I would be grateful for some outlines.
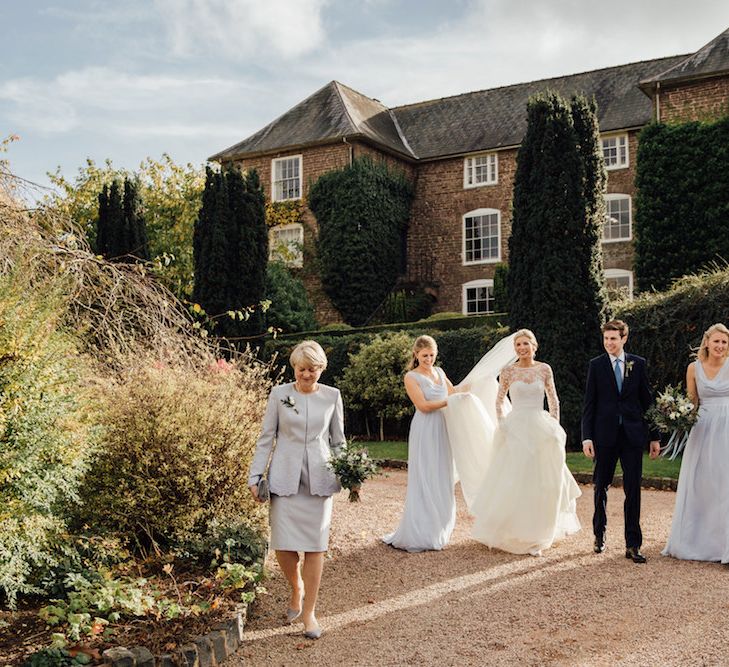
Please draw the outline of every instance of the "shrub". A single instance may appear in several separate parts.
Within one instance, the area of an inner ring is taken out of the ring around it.
[[[39,592],[39,582],[49,568],[54,567],[70,547],[66,534],[66,506],[77,500],[78,488],[94,443],[92,431],[86,419],[90,402],[80,376],[85,364],[77,357],[73,339],[55,328],[64,301],[49,288],[44,292],[29,291],[27,278],[17,269],[4,274],[0,273],[0,590],[10,606],[14,606],[18,593]]]
[[[638,146],[636,184],[637,189],[635,227],[635,268],[639,290],[667,289],[675,278],[704,269],[710,262],[729,259],[729,154],[726,147],[729,141],[729,116],[714,123],[694,122],[670,125],[656,123],[648,126],[641,132]]]
[[[402,173],[394,172],[383,162],[374,162],[367,158],[360,158],[345,168],[324,173],[309,189],[309,206],[317,220],[319,231],[317,247],[322,283],[327,294],[347,322],[355,325],[367,322],[392,289],[399,274],[404,270],[403,241],[406,235],[413,192],[412,186]]]
[[[100,420],[106,432],[101,450],[94,461],[82,492],[85,504],[78,518],[87,524],[136,543],[144,549],[156,544],[169,545],[189,542],[208,534],[211,525],[224,527],[245,524],[261,531],[263,524],[263,510],[251,498],[247,488],[247,474],[265,404],[267,384],[263,368],[220,361],[212,368],[189,368],[169,366],[145,360],[121,373],[118,379],[99,384]]]
[[[643,294],[631,302],[626,302],[617,309],[615,315],[629,323],[630,333],[627,347],[633,352],[647,358],[652,382],[655,387],[662,390],[668,384],[685,383],[686,366],[692,360],[692,351],[699,346],[704,331],[715,322],[729,323],[729,268],[718,269],[682,278],[665,292]]]
[[[384,418],[399,419],[413,412],[413,408],[404,387],[403,378],[411,353],[414,338],[404,332],[374,337],[370,342],[363,344],[357,352],[349,355],[349,362],[342,375],[339,384],[344,400],[351,409],[375,415],[379,421],[380,440],[384,440]]]
[[[264,316],[267,326],[279,329],[286,333],[312,330],[318,327],[313,308],[308,299],[306,291],[301,280],[291,274],[288,268],[280,262],[269,262],[266,273],[266,291],[265,298],[271,302],[269,307]]]

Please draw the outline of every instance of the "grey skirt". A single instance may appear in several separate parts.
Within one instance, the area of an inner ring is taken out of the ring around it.
[[[274,550],[306,552],[327,552],[333,500],[331,496],[327,497],[312,495],[309,489],[308,460],[305,450],[298,493],[290,496],[278,496],[272,494],[269,515],[271,531],[270,548]]]

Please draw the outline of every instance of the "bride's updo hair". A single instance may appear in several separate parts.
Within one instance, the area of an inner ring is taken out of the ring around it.
[[[518,338],[525,337],[529,340],[536,354],[538,347],[538,342],[535,335],[531,330],[525,328],[519,330],[515,332],[514,337],[514,344]]]
[[[704,332],[700,346],[697,353],[697,356],[700,361],[705,361],[709,357],[708,343],[713,334],[718,333],[725,335],[729,340],[729,330],[723,323],[716,323],[712,325]],[[725,355],[725,356],[729,356],[729,346]]]
[[[438,349],[437,344],[434,338],[428,335],[420,335],[415,341],[412,349],[412,353],[410,361],[407,367],[407,371],[412,370],[418,366],[419,362],[416,355],[423,349],[432,349],[437,354]]]

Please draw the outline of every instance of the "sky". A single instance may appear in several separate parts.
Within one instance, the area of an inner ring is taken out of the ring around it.
[[[693,53],[729,27],[729,0],[539,0],[117,0],[0,0],[0,139],[17,134],[6,155],[15,174],[38,184],[51,185],[46,173],[59,169],[69,179],[90,159],[133,170],[148,156],[158,160],[166,152],[178,163],[204,164],[208,157],[246,138],[334,79],[390,107],[468,92],[662,57]]]

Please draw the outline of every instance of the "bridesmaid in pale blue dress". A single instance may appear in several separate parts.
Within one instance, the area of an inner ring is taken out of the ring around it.
[[[416,409],[410,428],[408,443],[408,480],[405,504],[400,523],[396,531],[383,537],[384,542],[397,548],[412,552],[441,549],[448,543],[455,524],[456,513],[454,464],[442,409],[447,405],[447,396],[455,391],[442,369],[434,367],[437,354],[437,344],[431,336],[419,336],[415,342],[413,349],[413,356],[404,380],[407,393]]]
[[[729,330],[724,324],[714,324],[705,332],[696,360],[687,368],[687,392],[693,402],[699,404],[699,418],[691,430],[683,455],[670,537],[662,554],[681,559],[729,563],[729,364],[726,359],[729,354]]]

